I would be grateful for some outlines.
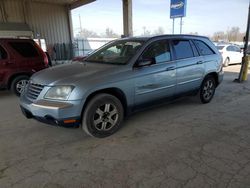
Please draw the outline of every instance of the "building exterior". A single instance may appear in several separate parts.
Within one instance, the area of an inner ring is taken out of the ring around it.
[[[41,38],[44,44],[45,40],[47,50],[53,60],[60,60],[71,59],[73,55],[73,48],[75,47],[73,44],[73,38],[71,14],[71,10],[81,6],[96,1],[94,0],[0,0],[0,37],[23,37],[37,39],[40,44]],[[121,0],[123,7],[123,14],[124,36],[132,35],[132,0]]]
[[[48,51],[51,54],[52,58],[62,59],[69,58],[70,54],[65,57],[60,57],[65,52],[69,53],[70,47],[72,43],[73,38],[72,34],[71,17],[70,10],[77,7],[95,1],[93,0],[28,0],[0,0],[0,37],[25,37],[37,39],[45,39]]]

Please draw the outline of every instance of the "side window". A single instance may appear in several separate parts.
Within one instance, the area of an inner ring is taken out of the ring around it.
[[[194,54],[190,43],[189,40],[173,40],[172,42],[176,57],[176,59],[182,59],[194,57]]]
[[[146,60],[149,59],[155,59],[155,63],[161,63],[166,62],[171,60],[171,56],[170,49],[168,42],[169,41],[163,40],[165,41],[158,41],[150,45],[148,49],[145,50],[141,57],[141,58]]]
[[[233,46],[229,46],[225,49],[228,51],[234,51]]]
[[[21,56],[26,57],[37,57],[39,55],[37,51],[33,45],[31,43],[27,42],[11,42],[9,43],[11,47],[17,51]]]
[[[240,48],[236,46],[234,46],[234,51],[237,52],[241,52]]]
[[[193,51],[195,57],[196,55],[196,57],[199,56],[198,50],[197,49],[193,42],[194,41],[190,41]]]
[[[195,43],[201,55],[211,55],[216,53],[206,44],[202,41],[198,40],[194,40]]]
[[[1,45],[0,47],[0,60],[6,59],[7,57],[7,53]]]

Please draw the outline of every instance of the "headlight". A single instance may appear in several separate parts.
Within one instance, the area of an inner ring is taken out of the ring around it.
[[[73,91],[74,87],[72,86],[55,86],[51,88],[50,88],[45,95],[45,97],[43,98],[50,99],[65,100],[67,100],[72,91]]]

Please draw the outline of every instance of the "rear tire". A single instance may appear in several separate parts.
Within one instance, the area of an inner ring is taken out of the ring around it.
[[[118,131],[121,126],[124,116],[124,110],[122,105],[119,99],[112,95],[108,94],[99,94],[95,96],[94,96],[87,105],[84,111],[82,119],[82,129],[89,135],[95,137],[102,138],[107,137],[113,134],[117,131]]]
[[[199,95],[200,99],[203,104],[208,103],[211,101],[214,95],[216,87],[216,83],[214,77],[212,76],[208,76],[203,80],[200,90]]]
[[[18,96],[22,95],[21,94],[24,90],[29,80],[29,77],[26,75],[21,75],[19,76],[18,76],[15,78],[14,79],[11,83],[11,87],[10,87],[12,92]]]

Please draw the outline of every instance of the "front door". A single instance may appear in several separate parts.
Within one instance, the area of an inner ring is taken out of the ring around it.
[[[176,64],[172,59],[168,40],[161,40],[153,43],[145,50],[139,59],[134,69],[135,81],[135,104],[138,105],[156,100],[167,97],[173,96],[175,90],[176,80]],[[145,64],[145,62],[150,62],[149,64]]]

